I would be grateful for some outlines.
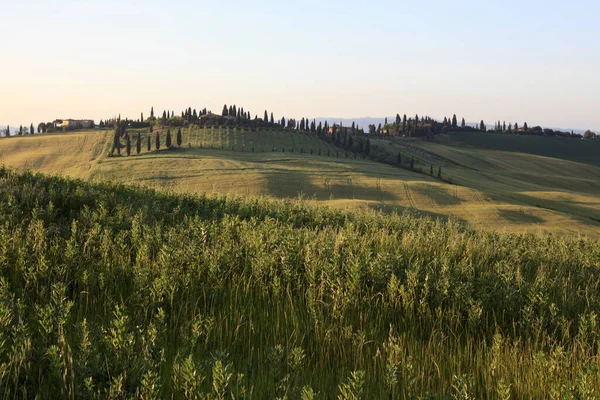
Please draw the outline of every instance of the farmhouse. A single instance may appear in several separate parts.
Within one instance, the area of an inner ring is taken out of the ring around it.
[[[82,120],[66,119],[64,120],[55,120],[54,123],[55,128],[77,129],[88,128],[94,128],[94,120]]]
[[[331,134],[335,133],[348,134],[348,135],[353,133],[353,131],[351,127],[344,127],[337,124],[332,125],[334,126],[329,127],[328,133]],[[365,132],[361,129],[355,129],[355,133],[361,134]]]

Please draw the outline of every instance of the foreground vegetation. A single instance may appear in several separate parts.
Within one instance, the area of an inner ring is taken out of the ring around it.
[[[593,240],[509,235],[471,231],[455,223],[308,207],[300,201],[293,202],[177,195],[108,183],[94,184],[0,169],[0,398],[261,398],[401,398],[554,398],[593,399],[600,395],[600,295],[600,244]]]

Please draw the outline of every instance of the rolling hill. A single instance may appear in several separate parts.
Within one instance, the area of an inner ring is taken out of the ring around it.
[[[133,139],[133,156],[109,157],[113,133],[104,130],[80,131],[64,134],[19,137],[0,140],[0,160],[7,166],[98,181],[109,180],[135,183],[182,193],[213,193],[257,197],[291,198],[301,196],[323,204],[344,208],[364,208],[421,214],[464,222],[481,229],[503,232],[570,235],[582,235],[600,239],[600,168],[589,154],[573,149],[560,153],[564,158],[544,157],[550,150],[529,143],[530,137],[517,144],[488,144],[489,149],[478,143],[464,144],[467,139],[445,138],[448,144],[372,138],[373,152],[384,150],[392,154],[400,152],[405,164],[412,156],[417,167],[427,172],[433,167],[434,175],[430,176],[348,154],[311,134],[286,131],[227,129],[216,128],[202,129],[184,128],[182,148],[164,150],[165,131],[160,132],[163,149],[155,150],[154,132],[150,138],[151,150],[147,150],[148,133],[141,132],[142,154],[134,156],[137,131],[130,131]],[[439,166],[451,185],[436,178]],[[520,150],[532,148],[541,154],[528,154]]]

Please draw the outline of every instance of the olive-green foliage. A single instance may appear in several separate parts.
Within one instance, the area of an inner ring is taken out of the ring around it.
[[[599,354],[600,316],[600,243],[591,240],[509,235],[471,231],[457,224],[407,217],[309,207],[301,202],[175,195],[110,183],[96,184],[0,169],[0,398],[138,398],[209,399],[278,398],[301,399],[324,398],[352,399],[367,398],[597,398],[600,393]]]

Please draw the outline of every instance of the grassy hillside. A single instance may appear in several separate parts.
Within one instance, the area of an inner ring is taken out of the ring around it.
[[[447,135],[443,135],[438,138],[438,142],[442,144],[475,147],[484,149],[526,153],[540,156],[556,158],[600,166],[600,142],[596,141],[586,141],[567,138],[520,135],[498,134],[478,132],[457,132]]]
[[[600,395],[600,296],[600,243],[591,240],[509,235],[471,231],[460,226],[423,219],[311,207],[303,203],[167,194],[109,183],[93,184],[0,170],[0,398],[100,398],[189,399],[338,398],[343,399],[402,398],[569,398],[592,399]]]
[[[480,201],[489,207],[479,207],[480,212],[496,215],[501,224],[537,225],[544,228],[552,226],[548,231],[562,234],[587,232],[596,238],[600,227],[600,167],[585,163],[521,153],[459,146],[451,146],[422,141],[390,140],[378,139],[372,141],[375,146],[380,146],[390,152],[402,152],[405,157],[414,157],[419,163],[440,166],[457,189],[465,187],[470,188]],[[486,225],[495,220],[492,216],[484,216],[481,220],[466,219],[471,223],[480,226]],[[589,229],[579,228],[586,225]]]
[[[160,132],[162,149],[155,151],[155,133],[150,134],[151,151],[147,151],[147,133],[141,133],[142,153],[135,156],[136,131],[130,132],[134,138],[132,156],[108,157],[112,143],[112,134],[107,131],[94,131],[31,137],[20,137],[0,140],[0,158],[8,166],[101,181],[105,179],[136,183],[183,193],[213,193],[284,198],[295,198],[300,194],[321,203],[343,208],[369,208],[415,212],[445,219],[452,218],[482,229],[510,232],[553,233],[563,235],[585,235],[600,239],[600,190],[598,179],[600,168],[584,164],[523,154],[416,142],[408,148],[399,143],[373,139],[373,152],[386,147],[392,155],[402,151],[404,167],[412,156],[417,166],[427,172],[434,165],[434,177],[363,159],[338,149],[310,134],[285,131],[195,128],[183,130],[183,148],[167,151],[164,147],[166,131]],[[438,165],[442,167],[443,177],[452,178],[453,185],[436,179]]]

